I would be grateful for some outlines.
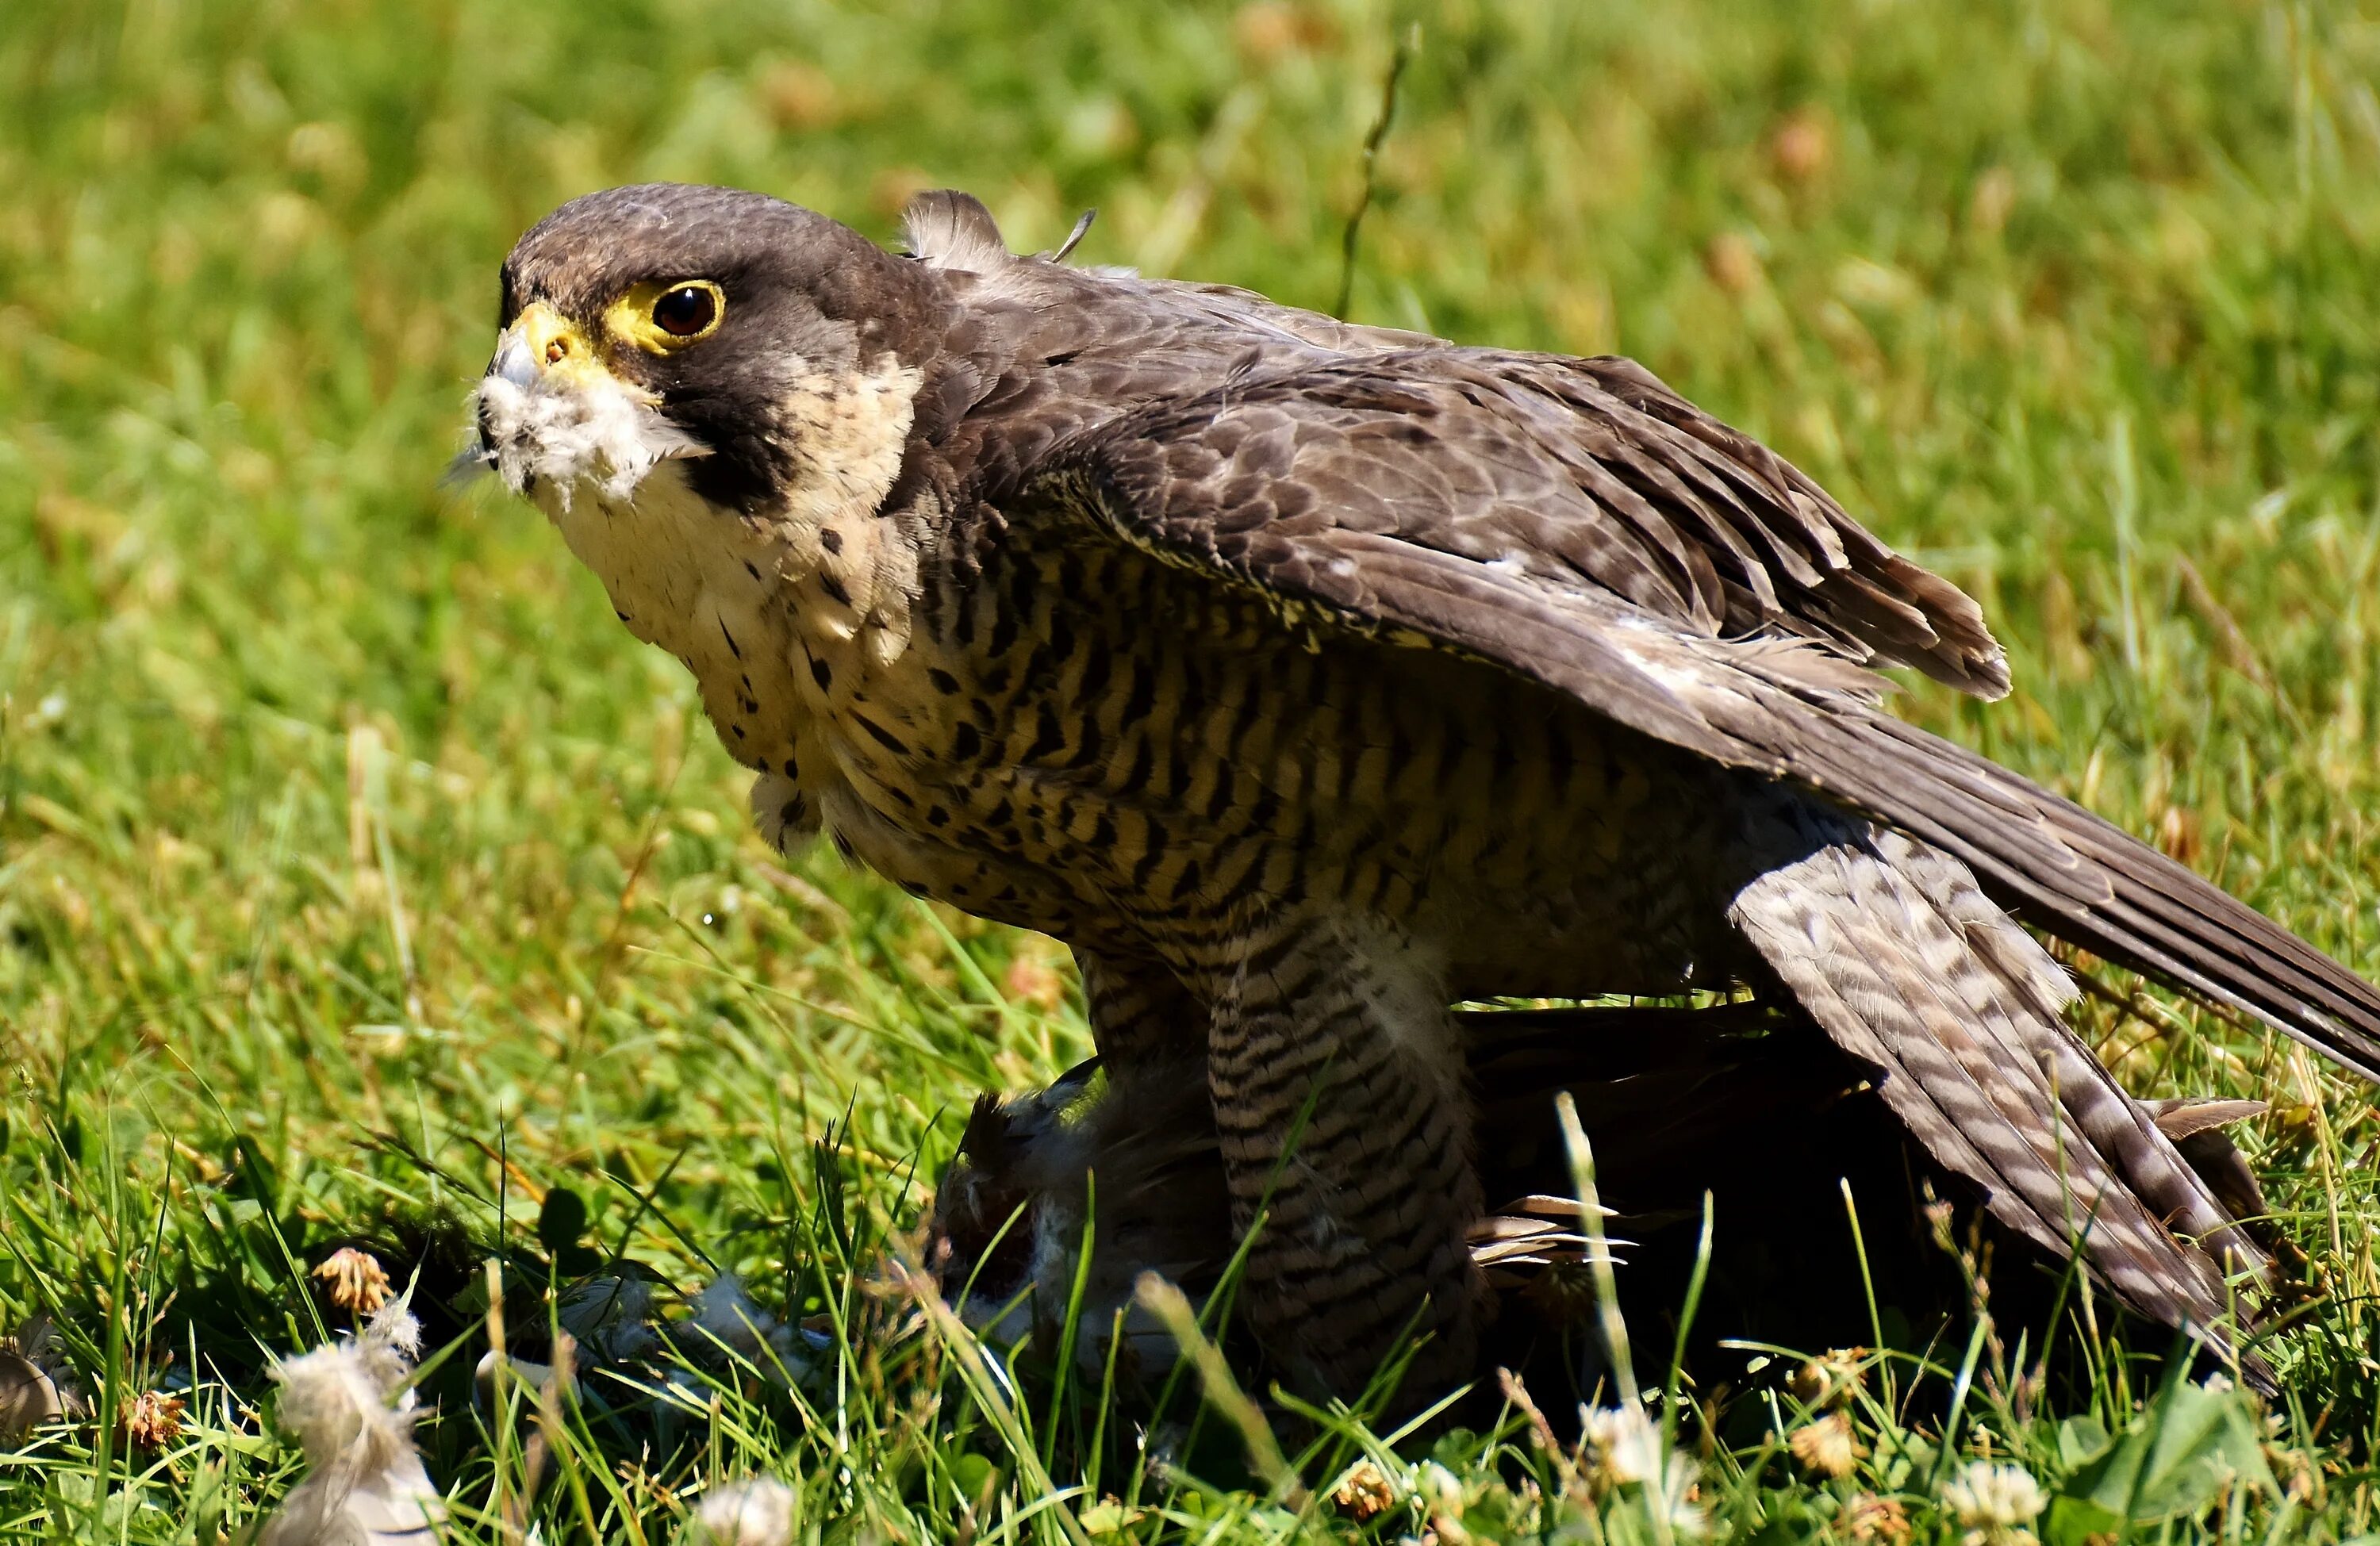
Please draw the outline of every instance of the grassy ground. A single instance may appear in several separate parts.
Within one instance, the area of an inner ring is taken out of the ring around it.
[[[982,193],[1020,247],[1054,245],[1084,205],[1102,211],[1084,255],[1330,305],[1384,70],[1407,13],[1357,1],[1195,6],[329,1],[10,0],[0,18],[0,1322],[51,1309],[101,1411],[0,1455],[0,1536],[168,1541],[240,1540],[299,1471],[271,1421],[264,1366],[337,1323],[303,1269],[350,1241],[420,1275],[438,1414],[420,1435],[463,1540],[669,1540],[709,1480],[763,1469],[795,1484],[804,1534],[885,1540],[1331,1532],[1668,1540],[1636,1487],[1566,1474],[1517,1427],[1441,1445],[1442,1472],[1380,1458],[1396,1506],[1363,1524],[1324,1497],[1352,1449],[1293,1455],[1316,1501],[1255,1490],[1230,1444],[1181,1449],[1202,1485],[1136,1467],[1131,1413],[1029,1392],[1020,1415],[978,1364],[919,1343],[850,1350],[842,1329],[887,1233],[905,1229],[975,1089],[1037,1083],[1086,1049],[1051,946],[929,911],[815,853],[783,869],[747,829],[740,784],[674,662],[635,646],[532,512],[434,486],[491,336],[495,264],[517,231],[568,194],[646,175],[731,181],[782,193],[885,235],[908,191],[950,183]],[[1355,315],[1512,344],[1627,353],[1803,463],[1882,532],[1984,598],[2016,663],[2016,696],[1986,710],[1913,690],[1905,708],[2147,834],[2369,974],[2380,972],[2380,23],[2334,5],[1447,1],[1426,8],[1354,280]],[[2256,1036],[2167,1001],[2085,1019],[2135,1089],[2269,1093],[2282,1104],[2244,1135],[2330,1295],[2278,1349],[2289,1393],[2272,1411],[2157,1384],[2162,1345],[2095,1345],[2111,1361],[2069,1410],[2037,1413],[1993,1338],[1935,1350],[1973,1383],[1876,1366],[1850,1411],[1866,1458],[1829,1481],[1777,1447],[1808,1413],[1774,1392],[1683,1436],[1702,1452],[1699,1504],[1718,1534],[1895,1540],[1889,1498],[1919,1537],[2007,1546],[2015,1529],[1942,1485],[1972,1455],[2014,1456],[2059,1499],[2030,1527],[2058,1546],[2124,1534],[2333,1539],[2374,1529],[2375,1119],[2369,1099]],[[687,1448],[664,1454],[564,1412],[543,1432],[549,1484],[526,1506],[524,1431],[471,1406],[485,1258],[501,1256],[515,1335],[543,1325],[546,1273],[620,1251],[681,1291],[737,1268],[763,1302],[837,1327],[800,1394],[728,1378]],[[188,1400],[178,1439],[132,1445],[117,1416],[149,1388]]]

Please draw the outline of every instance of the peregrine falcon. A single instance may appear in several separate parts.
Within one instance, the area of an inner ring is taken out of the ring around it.
[[[2368,1078],[2380,1076],[2380,993],[2279,926],[2082,808],[1883,710],[1878,668],[1907,667],[1987,699],[2008,691],[2008,666],[1974,600],[1884,545],[1796,467],[1684,401],[1636,363],[1485,348],[1331,320],[1249,293],[1012,254],[981,203],[948,191],[914,200],[899,255],[822,215],[749,191],[648,184],[575,199],[525,234],[503,267],[499,345],[477,393],[477,459],[546,513],[633,633],[686,663],[725,748],[750,769],[761,832],[787,848],[816,833],[911,892],[1067,941],[1076,954],[1097,1050],[1111,1069],[1202,1069],[1234,1230],[1252,1234],[1240,1302],[1265,1354],[1296,1388],[1351,1393],[1406,1334],[1425,1334],[1409,1392],[1469,1374],[1484,1289],[1466,1241],[1484,1207],[1455,1003],[1751,988],[1865,1065],[1889,1110],[2010,1228],[2052,1251],[2075,1250],[2123,1301],[2228,1347],[2234,1288],[2268,1274],[2268,1256],[2062,1021],[2072,983],[2025,924],[2270,1024]]]

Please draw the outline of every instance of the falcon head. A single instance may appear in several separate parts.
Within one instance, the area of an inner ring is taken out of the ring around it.
[[[692,489],[712,505],[747,513],[782,502],[791,489],[854,461],[895,457],[907,425],[905,392],[890,416],[837,409],[857,399],[883,404],[887,379],[917,380],[907,362],[926,353],[920,320],[930,309],[913,267],[834,221],[764,195],[722,188],[657,184],[612,188],[566,202],[521,237],[503,267],[499,344],[475,395],[477,441],[457,462],[458,472],[490,466],[516,491],[565,510],[581,490],[624,502],[659,465],[680,461]]]

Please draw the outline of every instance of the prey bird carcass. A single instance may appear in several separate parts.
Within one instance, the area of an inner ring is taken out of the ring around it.
[[[955,192],[920,196],[898,255],[821,215],[747,191],[650,184],[576,199],[525,235],[504,266],[501,332],[468,453],[546,512],[633,633],[686,662],[725,747],[750,769],[761,832],[788,849],[815,833],[912,892],[1065,940],[1079,962],[1096,1047],[1111,1076],[1183,1081],[1207,1102],[1232,1229],[1264,1213],[1239,1299],[1257,1343],[1294,1386],[1350,1392],[1405,1332],[1427,1332],[1411,1392],[1471,1372],[1486,1289],[1472,1235],[1492,1203],[1478,1177],[1460,1001],[1742,989],[1794,1009],[1803,1044],[1858,1059],[1893,1116],[2005,1226],[2049,1251],[2074,1250],[2127,1305],[2232,1347],[2236,1300],[2271,1273],[2268,1253],[2062,1021],[2073,984],[2026,925],[2265,1022],[2369,1078],[2380,1072],[2380,993],[2281,927],[2082,808],[1882,710],[1877,668],[1908,667],[1987,699],[2008,691],[2004,657],[1970,597],[1888,549],[1781,457],[1694,408],[1634,363],[1475,347],[1330,320],[1246,293],[1012,254],[980,203]]]
[[[1648,1005],[1458,1009],[1474,1128],[1473,1166],[1493,1210],[1474,1221],[1465,1238],[1480,1280],[1481,1366],[1523,1371],[1532,1388],[1557,1389],[1601,1366],[1588,1229],[1552,1096],[1566,1092],[1593,1140],[1603,1242],[1627,1321],[1659,1325],[1694,1300],[1696,1357],[1743,1344],[1834,1347],[1867,1342],[1885,1318],[1918,1344],[1951,1330],[1983,1298],[2000,1320],[2029,1326],[2054,1313],[2067,1285],[2058,1262],[1973,1209],[1973,1189],[1933,1159],[1887,1108],[1865,1064],[1828,1043],[1792,1006],[1745,1000],[1697,1008]],[[1147,1378],[1171,1370],[1174,1349],[1161,1322],[1135,1301],[1134,1274],[1155,1269],[1200,1301],[1224,1288],[1234,1246],[1220,1140],[1196,1069],[1146,1061],[1109,1074],[1093,1058],[1038,1092],[978,1098],[936,1195],[925,1249],[945,1298],[987,1337],[1007,1345],[1029,1332],[1044,1350],[1063,1347],[1066,1320],[1075,1321],[1075,1355],[1089,1375]],[[2259,1230],[2267,1210],[2255,1175],[2223,1129],[2266,1110],[2262,1101],[2169,1097],[2143,1103],[2153,1122],[2246,1228]],[[1863,1226],[1854,1238],[1843,1189],[1853,1191]]]

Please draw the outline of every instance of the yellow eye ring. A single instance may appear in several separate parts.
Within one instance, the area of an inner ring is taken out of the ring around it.
[[[653,354],[662,354],[681,349],[714,333],[724,320],[726,302],[722,288],[713,281],[698,280],[644,281],[629,288],[609,309],[607,322],[613,335]]]

